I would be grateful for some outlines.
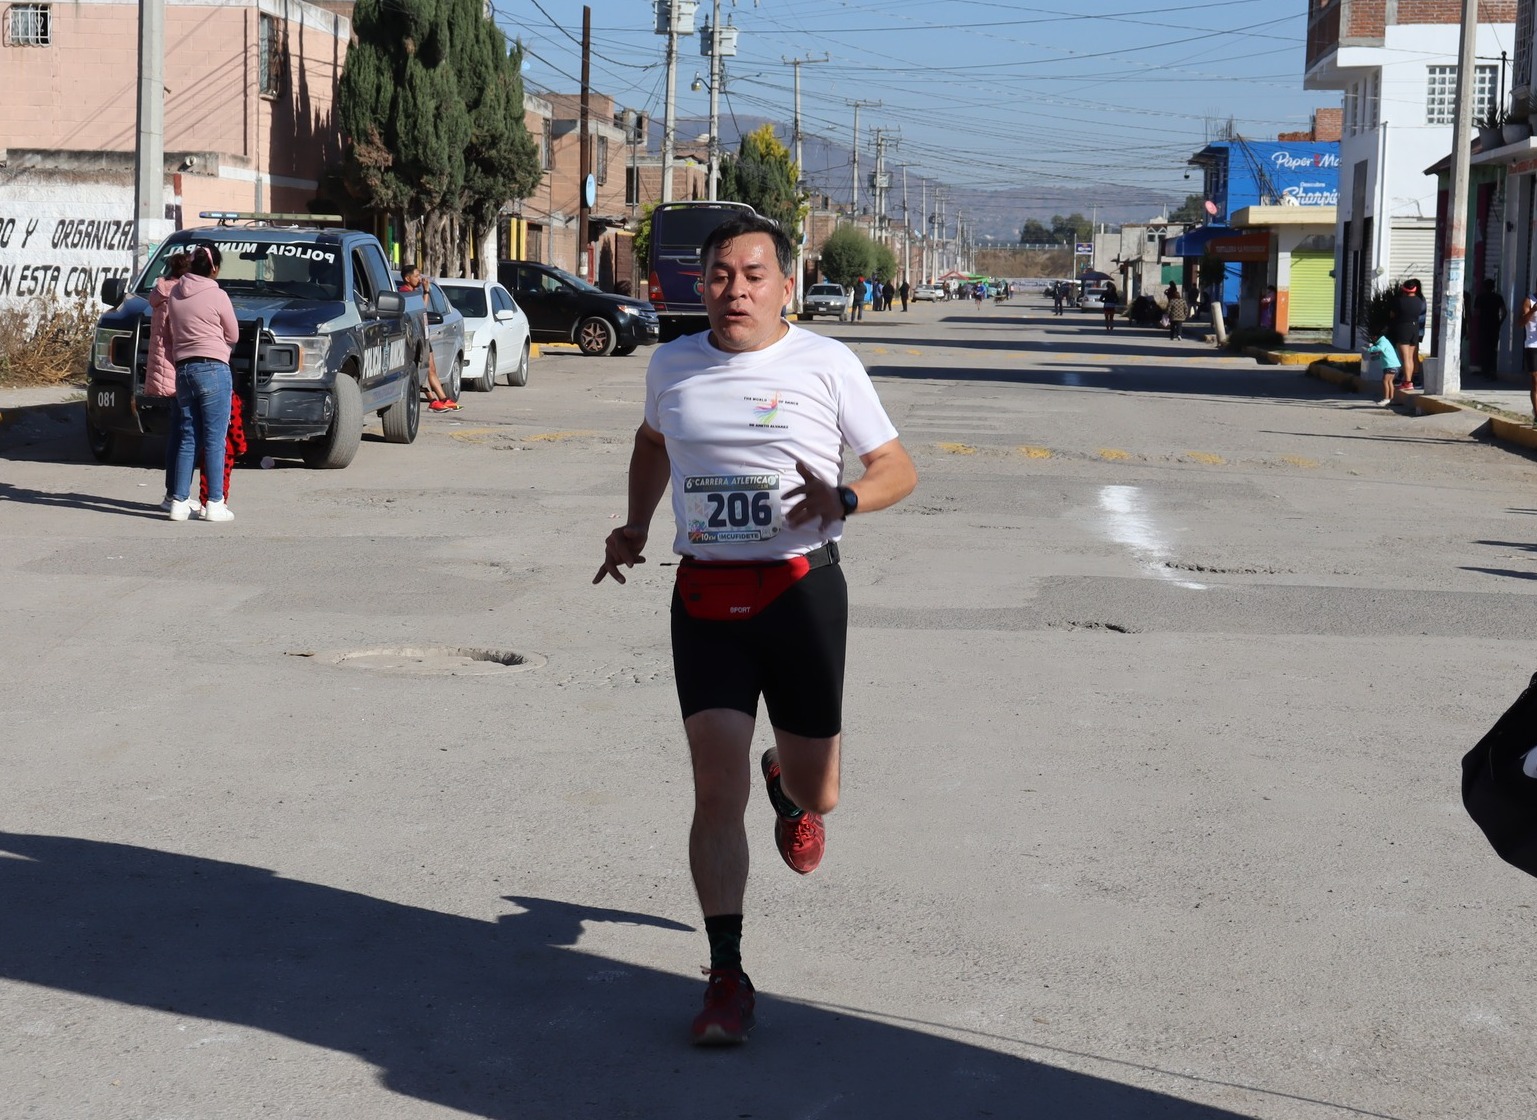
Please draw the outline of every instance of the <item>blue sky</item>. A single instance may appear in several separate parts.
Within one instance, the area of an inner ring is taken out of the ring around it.
[[[1050,0],[1038,5],[998,0],[745,0],[720,10],[739,30],[738,56],[730,61],[722,114],[780,117],[788,127],[793,105],[792,69],[783,59],[829,58],[802,68],[803,129],[848,145],[852,139],[854,99],[882,103],[861,110],[862,148],[868,154],[872,126],[901,137],[891,162],[943,182],[1020,190],[1020,214],[1032,218],[1031,186],[1078,191],[1084,213],[1123,186],[1144,187],[1182,198],[1193,186],[1184,179],[1185,159],[1204,144],[1210,130],[1231,116],[1239,133],[1256,140],[1307,127],[1314,107],[1339,105],[1338,92],[1302,90],[1306,5],[1257,0],[1219,0],[1177,8]],[[650,0],[591,0],[593,35],[592,84],[621,104],[663,115],[665,38],[655,34]],[[500,26],[526,45],[525,79],[532,90],[574,91],[579,88],[582,5],[578,0],[491,0]],[[696,71],[709,77],[697,35],[680,42],[677,110],[681,116],[705,117],[709,95],[687,88]],[[702,0],[698,21],[702,27],[713,4]]]

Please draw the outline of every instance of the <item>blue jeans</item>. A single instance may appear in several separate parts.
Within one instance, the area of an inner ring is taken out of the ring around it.
[[[232,378],[229,364],[215,360],[198,358],[177,363],[176,380],[179,433],[172,498],[182,502],[189,498],[193,470],[200,453],[210,502],[223,501],[226,439],[230,421],[232,398]]]

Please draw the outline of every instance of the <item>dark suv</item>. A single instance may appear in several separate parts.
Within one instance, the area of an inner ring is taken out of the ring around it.
[[[299,223],[321,220],[311,216],[204,213],[219,225],[174,232],[161,246],[130,289],[122,277],[103,281],[100,297],[114,308],[99,319],[88,372],[86,421],[91,450],[100,461],[123,459],[142,435],[167,432],[174,402],[142,395],[151,316],[147,296],[173,253],[209,241],[223,254],[218,283],[229,294],[241,330],[230,363],[248,434],[264,441],[296,442],[308,467],[344,468],[357,453],[366,415],[379,413],[386,442],[411,444],[417,435],[420,411],[421,316],[406,314],[406,298],[395,289],[381,244],[370,233],[336,228],[306,228]]]
[[[585,355],[629,355],[640,345],[651,345],[659,340],[659,316],[648,302],[631,297],[609,294],[563,270],[533,262],[504,260],[498,263],[498,281],[511,292],[528,319],[531,338],[536,341],[574,342]]]

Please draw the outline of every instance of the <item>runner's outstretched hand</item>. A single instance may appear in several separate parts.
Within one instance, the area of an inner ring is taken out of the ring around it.
[[[646,562],[643,553],[648,537],[648,528],[643,526],[622,526],[611,531],[605,542],[605,560],[592,581],[594,585],[600,584],[606,574],[622,585],[627,582],[619,567],[632,567]]]
[[[821,479],[807,463],[797,459],[796,466],[803,480],[802,484],[786,492],[783,496],[786,500],[801,495],[803,500],[789,510],[786,516],[786,524],[797,529],[816,518],[819,530],[825,530],[833,523],[843,517],[843,508],[836,487]]]

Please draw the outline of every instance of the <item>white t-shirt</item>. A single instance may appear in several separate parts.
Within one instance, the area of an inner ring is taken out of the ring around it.
[[[759,352],[732,353],[716,349],[707,330],[658,347],[648,365],[645,422],[664,436],[671,465],[672,504],[677,525],[674,552],[707,560],[768,560],[798,556],[842,535],[842,519],[822,530],[816,522],[791,529],[783,516],[800,498],[783,505],[781,495],[803,483],[795,460],[804,461],[821,479],[841,485],[844,444],[861,456],[898,437],[857,357],[841,343],[791,325],[785,337]]]

